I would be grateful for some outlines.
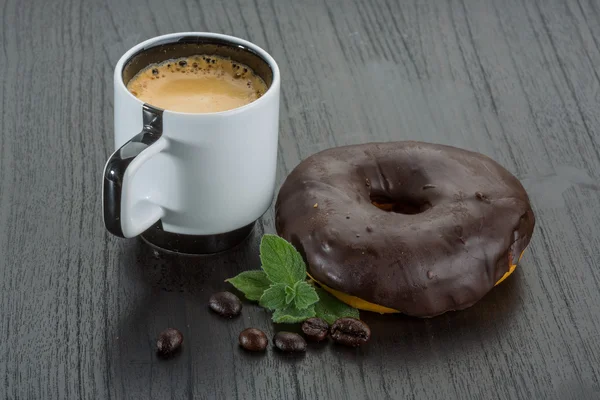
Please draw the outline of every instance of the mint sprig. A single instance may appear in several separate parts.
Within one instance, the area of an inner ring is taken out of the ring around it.
[[[264,235],[261,241],[260,250],[261,267],[265,272],[270,281],[274,283],[283,283],[292,287],[296,282],[306,279],[306,268],[302,257],[296,249],[289,243],[283,239],[275,235]]]
[[[305,281],[298,281],[294,287],[295,292],[294,303],[295,307],[299,310],[304,310],[308,308],[319,301],[319,297],[316,292],[314,287]]]
[[[263,236],[260,246],[261,270],[245,271],[227,281],[244,294],[248,300],[258,301],[260,306],[273,311],[272,320],[277,323],[297,323],[316,316],[323,318],[330,324],[339,318],[347,316],[358,318],[359,314],[357,310],[343,303],[320,288],[316,288],[307,281],[306,266],[300,253],[288,242],[279,236],[267,234]]]
[[[315,310],[313,306],[303,310],[299,310],[293,307],[289,307],[287,308],[275,310],[272,317],[273,321],[277,323],[296,323],[301,322],[307,319],[315,316]]]
[[[244,293],[247,299],[253,301],[258,301],[261,297],[266,289],[270,288],[271,282],[264,271],[260,270],[249,270],[241,273],[235,277],[225,280],[232,284],[235,288]]]
[[[283,283],[275,283],[277,284],[272,284],[269,288],[265,290],[261,297],[259,301],[259,305],[264,308],[271,310],[276,310],[286,308],[288,303],[286,303],[286,290],[290,287]]]
[[[350,317],[359,319],[359,311],[356,309],[342,302],[321,288],[316,288],[316,291],[320,299],[320,300],[315,306],[316,315],[324,320],[331,325],[338,319],[344,317]]]

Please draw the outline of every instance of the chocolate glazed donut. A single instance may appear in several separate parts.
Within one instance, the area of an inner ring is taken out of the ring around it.
[[[278,234],[293,244],[305,258],[310,276],[341,299],[362,308],[383,312],[401,312],[412,316],[429,317],[472,306],[513,270],[532,236],[535,220],[526,191],[515,177],[492,159],[480,154],[448,146],[414,142],[391,142],[349,146],[330,149],[311,156],[298,165],[287,178],[280,190],[276,205],[276,227]]]

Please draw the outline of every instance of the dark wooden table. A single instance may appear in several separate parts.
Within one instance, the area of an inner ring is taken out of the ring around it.
[[[409,1],[377,0],[248,1],[158,0],[0,0],[0,398],[5,399],[472,399],[598,399],[600,391],[600,2],[590,0],[491,0]],[[492,156],[521,179],[530,194],[537,217],[535,236],[517,272],[472,308],[427,320],[362,313],[373,330],[373,340],[358,351],[331,345],[311,347],[305,357],[291,357],[269,352],[258,356],[245,353],[237,347],[237,333],[252,325],[273,334],[277,329],[263,310],[247,303],[241,318],[225,322],[207,311],[207,299],[213,292],[228,288],[223,279],[259,265],[257,246],[261,233],[274,231],[273,210],[266,212],[253,236],[243,246],[220,256],[195,258],[158,255],[138,240],[120,240],[106,233],[101,218],[101,170],[112,148],[112,70],[120,55],[139,41],[159,34],[184,30],[222,32],[249,39],[270,51],[279,62],[283,78],[278,183],[306,156],[331,146],[376,141],[415,139],[466,147]],[[155,334],[169,325],[181,329],[186,337],[182,355],[164,363],[154,355]]]

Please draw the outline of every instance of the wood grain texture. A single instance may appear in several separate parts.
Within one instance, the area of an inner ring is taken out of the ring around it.
[[[458,0],[438,1],[410,0],[232,0],[227,2],[202,0],[0,0],[0,398],[13,399],[512,399],[600,399],[600,2],[593,0]],[[302,158],[331,146],[376,141],[415,139],[464,147],[490,155],[518,176],[529,191],[538,221],[533,241],[516,273],[471,309],[426,320],[363,313],[373,332],[373,340],[363,349],[351,350],[332,345],[312,347],[304,357],[246,354],[237,347],[237,336],[244,327],[259,327],[272,336],[277,329],[263,310],[247,303],[240,318],[225,322],[207,311],[208,296],[227,287],[223,279],[259,265],[257,243],[262,232],[274,232],[273,209],[269,210],[248,243],[222,256],[190,258],[156,254],[137,240],[119,240],[106,234],[101,217],[100,174],[112,146],[112,69],[122,53],[141,40],[163,33],[188,30],[221,32],[246,38],[267,49],[278,61],[283,75],[278,177],[279,183]],[[156,333],[169,326],[180,328],[185,336],[184,351],[174,361],[160,362],[153,353]]]

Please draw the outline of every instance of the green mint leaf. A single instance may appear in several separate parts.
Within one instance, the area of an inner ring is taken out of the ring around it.
[[[290,286],[286,285],[285,290],[286,295],[285,300],[286,304],[288,304],[288,305],[293,301],[296,296],[296,290]]]
[[[283,309],[279,309],[274,312],[272,318],[273,322],[278,323],[296,323],[301,322],[307,319],[315,316],[315,311],[314,307],[310,307],[303,310],[299,310],[294,307],[290,306]]]
[[[286,290],[285,292],[286,285],[283,283],[276,283],[278,284],[273,284],[266,290],[264,292],[259,301],[259,305],[270,310],[282,309],[286,307],[285,299],[286,297]]]
[[[314,306],[316,316],[323,319],[331,325],[338,319],[344,317],[351,317],[359,319],[359,311],[356,309],[342,302],[321,288],[316,288],[319,298],[319,302]]]
[[[297,309],[302,310],[306,309],[319,301],[319,297],[316,292],[314,287],[305,281],[300,281],[296,283],[295,288],[295,294],[294,303]]]
[[[268,289],[271,283],[268,278],[265,272],[261,270],[252,270],[250,271],[245,271],[234,277],[226,280],[228,282],[244,294],[247,299],[253,301],[258,301],[266,289]]]
[[[306,279],[306,267],[302,257],[294,247],[285,240],[275,235],[266,234],[262,238],[260,248],[260,257],[263,269],[270,280],[274,283],[283,283],[293,287],[297,281]]]

